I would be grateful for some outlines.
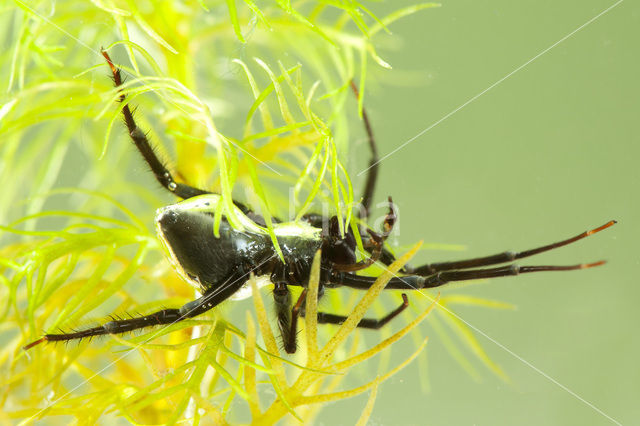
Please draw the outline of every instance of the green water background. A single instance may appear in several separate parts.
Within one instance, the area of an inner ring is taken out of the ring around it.
[[[511,382],[507,384],[480,367],[482,381],[473,381],[451,358],[436,337],[429,342],[430,393],[420,393],[418,367],[415,363],[381,387],[370,424],[493,425],[615,425],[594,407],[624,425],[640,422],[640,375],[639,300],[640,182],[638,137],[640,8],[636,2],[624,1],[524,67],[519,68],[615,3],[607,1],[445,1],[439,9],[411,16],[393,29],[404,40],[399,49],[382,52],[397,71],[412,70],[398,87],[373,87],[367,101],[383,155],[389,153],[439,120],[444,120],[383,161],[377,200],[391,194],[401,208],[401,245],[423,238],[431,242],[466,243],[468,256],[489,254],[505,249],[523,249],[567,237],[615,218],[620,223],[612,229],[572,246],[528,260],[521,264],[570,264],[607,258],[609,264],[592,270],[501,279],[464,288],[464,293],[506,301],[518,305],[515,312],[469,308],[457,310],[461,317],[499,343],[479,337],[489,354],[509,375]],[[422,260],[454,259],[459,253],[430,252],[420,254]],[[506,79],[475,99],[471,99],[511,73]],[[340,419],[341,410],[335,410],[332,419]],[[414,76],[427,80],[417,85]],[[461,110],[445,117],[469,101]]]

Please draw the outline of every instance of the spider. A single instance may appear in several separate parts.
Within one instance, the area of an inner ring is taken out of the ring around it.
[[[155,218],[157,233],[168,252],[170,261],[183,279],[200,290],[202,296],[176,309],[164,309],[148,315],[110,321],[103,325],[69,333],[48,334],[25,346],[25,350],[45,341],[66,341],[103,335],[123,333],[151,326],[170,324],[203,314],[227,299],[241,296],[252,272],[262,284],[272,283],[277,322],[286,353],[296,353],[297,318],[303,316],[312,261],[316,252],[321,249],[321,261],[318,298],[328,288],[344,286],[357,289],[368,289],[377,278],[356,274],[376,262],[389,266],[396,258],[383,245],[397,219],[390,204],[381,233],[368,229],[362,235],[363,246],[368,253],[367,259],[357,261],[355,237],[351,228],[342,235],[338,218],[308,213],[297,223],[285,223],[275,219],[274,231],[283,253],[284,263],[277,255],[265,227],[264,219],[242,203],[234,201],[235,213],[245,227],[244,231],[235,230],[225,218],[221,220],[218,238],[212,233],[216,208],[221,201],[221,196],[174,180],[172,174],[158,157],[144,132],[136,124],[129,106],[124,104],[122,111],[130,137],[157,180],[163,187],[183,201],[158,209]],[[427,264],[414,268],[407,265],[401,271],[404,276],[396,276],[388,282],[386,289],[415,290],[438,287],[451,282],[506,276],[545,271],[565,271],[589,268],[602,265],[605,261],[565,266],[520,266],[511,262],[570,244],[612,226],[616,221],[610,221],[601,226],[568,239],[520,252],[507,251],[485,257]],[[378,154],[368,115],[363,110],[363,119],[371,153],[371,159],[359,216],[362,221],[367,218],[375,187],[378,170]],[[364,318],[358,323],[359,328],[380,329],[408,307],[407,293],[402,293],[402,304],[381,319]],[[347,317],[318,311],[318,323],[341,324]],[[115,66],[107,52],[103,50],[102,54],[111,70],[116,88],[122,85],[120,69]],[[303,290],[294,304],[289,286],[302,286]],[[122,92],[119,99],[123,103],[126,97]],[[357,87],[352,83],[352,88],[357,95]],[[506,266],[487,267],[506,263]]]

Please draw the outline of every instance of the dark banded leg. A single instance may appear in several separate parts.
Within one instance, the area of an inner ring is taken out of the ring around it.
[[[211,193],[185,184],[175,182],[171,173],[159,159],[153,149],[145,133],[139,128],[135,122],[129,106],[125,104],[122,109],[124,120],[130,136],[138,150],[150,168],[158,182],[169,191],[179,197],[185,199],[204,194],[209,194]],[[116,87],[120,88],[122,81],[120,69],[115,66],[107,52],[102,50],[102,54],[106,60],[113,74],[113,79]],[[124,94],[121,94],[119,101],[124,102],[126,98]]]
[[[402,295],[403,301],[401,305],[381,319],[363,318],[357,325],[358,328],[375,329],[379,329],[383,327],[408,307],[408,299],[407,295],[403,293]],[[325,324],[342,324],[347,318],[347,316],[333,314],[321,312],[318,312],[318,323]]]
[[[308,291],[305,287],[301,293],[296,303],[291,310],[291,314],[289,318],[290,322],[289,333],[285,335],[286,334],[282,333],[284,346],[286,352],[291,354],[296,352],[297,348],[297,327],[298,317],[302,315],[303,307],[306,301],[306,296]]]
[[[375,189],[379,168],[378,164],[379,160],[377,148],[371,125],[365,108],[363,106],[362,115],[365,128],[368,138],[368,140],[371,156],[367,173],[367,178],[362,200],[362,208],[359,212],[359,218],[365,220],[368,216],[372,201]],[[357,98],[359,98],[359,90],[355,83],[351,80],[350,84],[352,90]]]
[[[410,270],[411,274],[426,276],[442,271],[458,269],[464,269],[510,262],[555,249],[573,243],[610,227],[617,223],[613,220],[601,226],[591,230],[582,233],[571,238],[547,245],[520,252],[515,252],[509,251],[489,256],[470,259],[457,261],[427,264]]]
[[[298,317],[305,317],[305,312],[304,305],[306,301],[307,289],[304,289],[300,295],[295,305],[291,310],[291,315],[286,319],[291,322],[287,333],[283,332],[283,327],[280,328],[283,338],[284,348],[287,353],[295,353],[297,348],[297,323]],[[377,319],[363,318],[357,325],[358,328],[374,329],[380,329],[388,323],[408,307],[408,299],[407,295],[402,293],[403,302],[400,306],[381,319]],[[322,312],[317,312],[317,320],[319,324],[342,324],[347,318],[347,316],[333,314]],[[278,323],[280,326],[280,311],[278,311]]]
[[[280,282],[274,284],[273,296],[275,304],[277,323],[282,339],[284,350],[288,353],[294,353],[296,350],[296,334],[291,332],[295,329],[292,325],[292,300],[290,291],[286,283]]]
[[[241,287],[244,281],[235,276],[215,289],[199,298],[184,305],[178,309],[166,309],[144,316],[126,319],[116,319],[103,325],[69,333],[53,334],[47,334],[22,348],[27,350],[43,342],[64,341],[87,338],[110,334],[118,334],[128,332],[147,327],[162,325],[168,325],[203,314],[225,300]]]
[[[509,251],[489,256],[456,261],[426,264],[415,268],[405,265],[403,272],[408,274],[426,276],[434,274],[438,272],[457,269],[463,269],[486,266],[510,262],[544,252],[570,244],[613,226],[617,222],[613,220],[601,226],[591,230],[582,233],[574,237],[555,243],[524,251],[520,252],[515,252]],[[396,260],[395,256],[385,248],[378,261],[388,266]],[[370,247],[365,245],[365,247],[368,251]]]
[[[392,278],[384,289],[401,289],[406,290],[438,287],[451,282],[491,278],[507,276],[513,276],[526,273],[549,271],[567,271],[590,268],[603,265],[606,261],[599,261],[594,263],[563,266],[521,266],[514,264],[496,268],[462,270],[460,271],[444,271],[428,276],[422,276],[412,275]],[[344,273],[336,273],[332,279],[332,283],[359,289],[367,289],[371,287],[377,278]]]

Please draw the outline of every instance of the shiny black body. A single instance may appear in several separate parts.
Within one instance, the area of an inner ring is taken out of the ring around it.
[[[283,227],[276,224],[275,231],[284,258],[291,261],[284,264],[277,255],[269,235],[260,229],[252,229],[241,231],[234,229],[224,217],[220,222],[218,238],[214,234],[214,217],[213,208],[209,211],[195,210],[188,208],[182,209],[179,204],[160,209],[156,218],[158,233],[174,260],[176,267],[183,270],[183,274],[204,294],[242,272],[251,272],[257,276],[268,275],[272,282],[285,280],[289,283],[299,283],[308,281],[312,261],[315,254],[322,246],[321,232],[309,226],[301,226],[296,229],[306,231],[303,235],[294,235],[283,233]],[[205,195],[198,198],[208,205],[219,201],[217,196],[212,197]],[[244,283],[240,281],[233,286],[240,288]]]
[[[216,194],[174,181],[172,174],[157,157],[144,132],[137,127],[128,105],[124,104],[122,111],[130,137],[157,180],[163,187],[184,201],[159,209],[156,218],[157,231],[175,268],[185,280],[198,288],[203,296],[177,309],[166,309],[144,316],[112,321],[100,326],[70,333],[48,334],[24,348],[27,349],[43,341],[65,341],[100,335],[120,333],[155,325],[169,324],[202,314],[239,293],[251,274],[273,284],[273,297],[284,348],[289,354],[296,351],[297,317],[303,315],[312,260],[317,251],[321,249],[321,270],[319,286],[319,298],[326,288],[344,286],[367,290],[377,278],[356,274],[376,261],[386,267],[396,259],[383,245],[395,222],[395,215],[391,207],[380,233],[363,227],[361,232],[365,253],[360,253],[361,260],[357,262],[356,243],[351,229],[343,235],[336,217],[327,218],[317,215],[307,215],[299,223],[283,223],[277,219],[274,231],[283,253],[284,261],[279,258],[264,226],[264,220],[241,203],[235,202],[235,216],[239,218],[244,229],[234,229],[223,216],[218,236],[214,236],[214,213],[221,197]],[[386,289],[416,290],[441,286],[449,282],[514,275],[532,272],[582,269],[600,265],[604,262],[566,266],[519,266],[511,262],[572,243],[607,228],[616,222],[611,221],[597,228],[559,242],[520,252],[505,252],[480,258],[428,264],[415,268],[405,266],[402,276],[396,276],[389,281]],[[359,219],[363,224],[366,220],[374,191],[378,169],[377,152],[367,113],[362,111],[371,151],[371,160]],[[407,294],[402,294],[402,304],[382,319],[362,319],[357,326],[376,329],[383,326],[408,306]],[[318,322],[339,324],[346,318],[332,313],[318,312]],[[122,83],[120,73],[107,54],[103,52],[118,88]],[[302,286],[303,290],[294,304],[288,286]],[[485,268],[504,263],[508,265]]]

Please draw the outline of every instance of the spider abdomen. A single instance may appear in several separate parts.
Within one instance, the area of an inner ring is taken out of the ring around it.
[[[168,252],[170,261],[181,276],[188,282],[203,292],[223,283],[243,270],[252,271],[256,275],[288,275],[292,271],[301,280],[307,279],[314,253],[322,246],[321,230],[304,223],[291,223],[275,224],[274,230],[283,254],[285,262],[281,262],[274,248],[268,232],[251,221],[239,209],[234,212],[245,229],[241,230],[234,229],[223,214],[218,229],[218,236],[214,235],[215,215],[216,208],[221,199],[220,195],[213,194],[194,197],[185,201],[159,209],[156,215],[156,226],[158,234]],[[306,285],[306,282],[300,282],[296,285]]]
[[[226,220],[222,219],[219,228],[219,238],[214,235],[214,212],[194,208],[183,203],[178,203],[158,210],[156,217],[156,225],[159,236],[169,253],[170,261],[183,278],[203,292],[219,283],[223,283],[239,269],[246,265],[258,264],[272,252],[271,243],[264,235],[234,230]]]

